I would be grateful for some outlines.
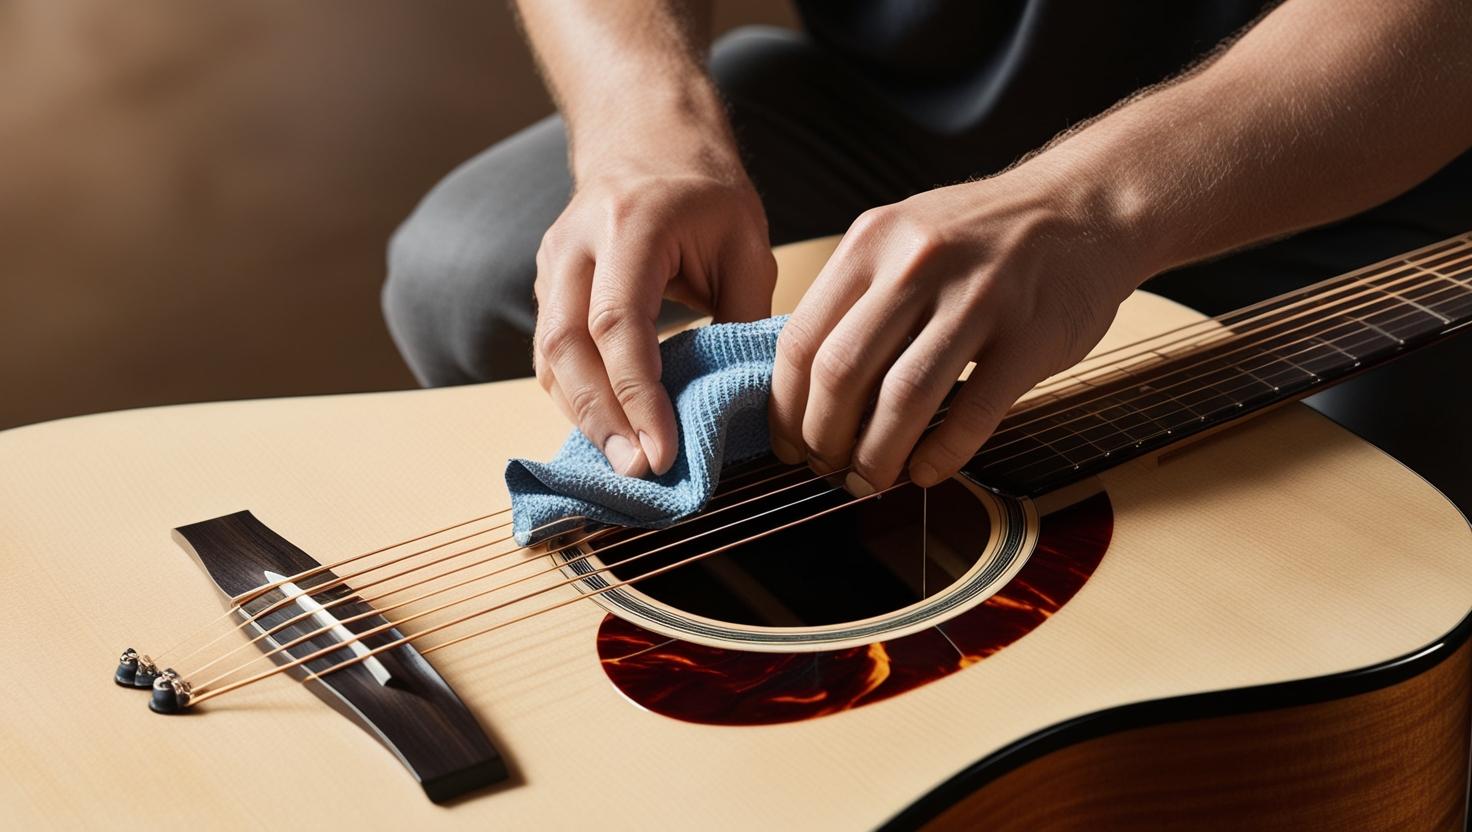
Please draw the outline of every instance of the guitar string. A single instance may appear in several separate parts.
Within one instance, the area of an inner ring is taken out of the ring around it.
[[[1454,317],[1472,313],[1472,299],[1465,295],[1459,295],[1455,300],[1468,303],[1470,304],[1452,313]],[[1066,471],[1078,468],[1080,465],[1074,464],[1058,467],[1039,476],[1044,479]],[[1137,441],[1142,444],[1160,436],[1167,435],[1168,431],[1159,431]],[[1412,310],[1404,313],[1391,320],[1396,320],[1416,314],[1416,310]],[[1469,320],[1464,320],[1453,324],[1449,324],[1449,326],[1459,327],[1467,324]],[[1239,387],[1231,388],[1234,390],[1239,389],[1248,390],[1253,386],[1249,383]],[[1356,349],[1363,344],[1357,343],[1351,344],[1348,347]],[[1129,447],[1126,445],[1114,449],[1109,453]],[[1271,375],[1287,371],[1284,369],[1282,370],[1274,371]],[[1373,338],[1364,343],[1371,344],[1375,343]],[[1313,348],[1311,347],[1294,354],[1299,354]],[[1443,291],[1447,291],[1455,287],[1446,287]],[[1435,301],[1439,303],[1442,301]]]
[[[1311,320],[1292,329],[1274,335],[1259,342],[1243,344],[1235,349],[1225,352],[1211,355],[1185,367],[1175,368],[1166,367],[1164,377],[1180,374],[1231,355],[1262,346],[1270,341],[1272,337],[1281,337],[1323,323],[1323,320]],[[1347,309],[1339,308],[1328,310],[1325,317],[1345,315],[1379,303],[1387,303],[1394,304],[1391,308],[1413,305],[1391,293],[1381,297],[1373,297],[1369,300]],[[1142,386],[1149,386],[1148,391],[1140,395],[1119,401],[1117,406],[1132,405],[1145,399],[1152,395],[1189,384],[1198,383],[1199,379],[1187,378],[1173,384],[1159,387],[1149,384],[1149,379],[1143,377],[1138,380]],[[1034,437],[1030,434],[1002,443],[988,446],[980,450],[972,459],[994,453],[1004,448]],[[1287,343],[1277,345],[1278,348],[1292,346],[1306,341],[1323,340],[1322,333],[1311,333]],[[1093,412],[1085,412],[1071,419],[1056,423],[1047,427],[1060,427],[1099,415]],[[1070,406],[1070,410],[1079,408],[1085,405],[1111,398],[1115,394],[1105,393],[1088,400]],[[1472,287],[1453,280],[1453,285],[1435,291],[1439,292],[1458,288],[1472,291]],[[1378,292],[1418,276],[1412,274],[1384,287],[1374,287]],[[986,464],[999,464],[1028,452],[1024,450]],[[1122,436],[1128,436],[1116,427],[1110,420],[1100,420]],[[1350,325],[1355,322],[1359,322],[1359,318],[1351,318],[1335,327]],[[1416,314],[1415,308],[1404,314],[1396,317],[1396,321],[1407,314]],[[1373,291],[1352,297],[1347,300],[1374,294]],[[1391,310],[1389,309],[1376,309],[1371,314]],[[1041,421],[1044,417],[1039,417],[1031,422]],[[1182,405],[1183,409],[1190,411],[1190,407]],[[1434,275],[1439,278],[1450,279],[1440,275]],[[1180,404],[1179,400],[1172,396],[1171,398]],[[1235,341],[1222,342],[1229,345]],[[1320,309],[1314,312],[1322,312],[1327,311]],[[1280,322],[1275,322],[1272,326],[1277,326]],[[1293,354],[1302,354],[1302,350]],[[1077,431],[1070,431],[1080,436]],[[1203,422],[1206,417],[1200,417]],[[1210,388],[1214,385],[1206,385]],[[1293,318],[1303,317],[1300,315]]]
[[[363,585],[349,588],[348,593],[325,603],[316,603],[310,608],[268,629],[264,629],[256,636],[197,667],[192,668],[191,673],[200,673],[237,652],[261,641],[294,624],[351,601],[371,604],[393,595],[460,572],[482,566],[531,547],[521,547],[492,555],[372,596],[361,597],[362,590],[422,571],[449,560],[483,549],[492,544],[483,544],[436,559],[432,562],[381,578]],[[566,545],[570,547],[580,545],[607,533],[611,529],[603,528],[591,532]],[[248,624],[259,624],[270,611],[269,609],[254,614],[226,633],[241,629]],[[540,559],[520,561],[470,580],[479,580]],[[328,632],[338,625],[349,623],[353,619],[337,620],[321,629],[319,633]],[[299,596],[287,595],[285,601],[297,601]],[[182,657],[173,664],[180,666],[187,657]]]
[[[1280,303],[1285,304],[1266,311],[1270,313],[1282,311],[1303,303],[1319,301],[1317,294],[1336,283],[1346,284],[1363,283],[1397,269],[1412,267],[1417,268],[1435,258],[1455,252],[1464,254],[1472,245],[1472,233],[1467,233],[1429,245],[1417,250],[1313,283],[1216,316],[1191,322],[1141,340],[1087,356],[1067,372],[1044,384],[1061,386],[1072,380],[1083,381],[1082,376],[1098,370],[1094,369],[1078,370],[1084,365],[1125,350],[1129,350],[1151,341],[1172,336],[1187,330],[1200,329],[1209,333],[1228,329],[1227,325],[1241,323],[1237,318],[1248,316],[1265,307]],[[1190,339],[1187,337],[1156,347],[1162,349]],[[1122,362],[1113,362],[1097,369],[1101,370],[1117,366]],[[1126,360],[1136,357],[1145,353],[1132,353]],[[1300,299],[1291,304],[1286,302],[1295,296]]]
[[[1129,445],[1130,442],[1135,442],[1135,445],[1139,445],[1139,443],[1145,442],[1152,437],[1156,436],[1160,436],[1161,433],[1151,434],[1151,436],[1146,439],[1138,440],[1138,442],[1127,434],[1123,433],[1123,432],[1116,429],[1116,433],[1120,433],[1120,436],[1125,436],[1127,441],[1126,445],[1120,446],[1117,448],[1111,449],[1111,451],[1105,452],[1104,457],[1114,451],[1119,451],[1119,449],[1122,449]],[[278,602],[277,607],[268,608],[268,610],[264,610],[260,613],[256,614],[256,618],[263,616],[281,605],[284,605],[284,602],[288,602],[291,600],[285,598],[283,602]],[[290,623],[294,623],[294,621],[299,620],[299,618],[305,617],[304,613],[303,616],[298,616],[292,620],[282,624],[278,627],[290,626]],[[1394,283],[1393,285],[1403,283],[1404,280],[1407,280],[1408,277],[1404,277]],[[1406,315],[1399,315],[1401,316],[1394,319],[1399,321],[1401,317],[1405,317],[1410,314],[1413,314],[1413,312],[1407,312]],[[1454,281],[1454,278],[1448,278],[1448,280],[1451,280],[1456,286],[1460,286],[1459,281]],[[434,565],[434,563],[442,563],[443,560],[446,560],[446,558],[440,558],[440,560],[430,564],[424,564],[427,565]],[[1182,405],[1182,409],[1186,409],[1184,410],[1193,412],[1189,406]],[[1338,315],[1339,314],[1344,314],[1344,311],[1332,311],[1332,314]],[[1278,345],[1281,346],[1291,346],[1291,343],[1301,343],[1301,340],[1307,340],[1305,339],[1301,339],[1296,342],[1292,342],[1287,345]],[[424,582],[419,582],[412,586],[416,586],[420,585],[428,580],[435,580],[433,579],[425,579]],[[1446,278],[1448,275],[1440,275],[1430,274],[1434,277],[1442,277]],[[259,641],[259,639],[263,638],[263,635],[257,638],[252,640],[251,644],[256,641]],[[1167,434],[1172,433],[1172,430],[1168,429],[1162,432]],[[1305,351],[1301,350],[1299,352],[1291,353],[1291,355],[1300,355],[1300,353]],[[1017,456],[1015,453],[1014,455],[1008,456],[1002,460],[1013,458],[1013,456]],[[763,481],[765,482],[772,479],[777,479],[777,477],[768,477],[768,479]],[[496,555],[496,557],[501,557],[506,554],[511,554],[511,552],[505,552],[505,554],[500,555]],[[479,564],[472,564],[467,567],[460,567],[463,568],[470,568],[474,566]],[[313,592],[318,592],[319,589],[326,589],[324,588],[314,588]],[[501,572],[506,570],[499,570],[491,574],[497,574]],[[1349,310],[1354,312],[1354,309],[1359,309],[1361,305],[1359,306],[1355,306],[1357,307]],[[1387,297],[1387,299],[1380,299],[1383,300],[1390,300],[1395,298],[1393,297]],[[450,573],[444,573],[447,574],[453,573],[453,571],[462,571],[460,570],[450,570]],[[484,579],[484,577],[490,577],[488,576],[480,576],[480,579]],[[375,596],[374,599],[381,598],[381,596]],[[1460,274],[1460,270],[1459,272],[1453,272],[1453,274]],[[396,590],[409,589],[407,588],[400,588]],[[343,598],[342,601],[347,601],[345,600],[351,598]],[[1060,468],[1060,470],[1067,470],[1067,468]],[[1281,321],[1279,321],[1274,324],[1281,324]],[[1379,287],[1379,289],[1385,289],[1385,287]],[[1214,356],[1214,358],[1220,358],[1220,356]],[[484,548],[484,546],[478,546],[478,548]],[[495,558],[489,558],[489,560],[495,560]],[[1345,324],[1340,325],[1348,325],[1348,322],[1345,322]],[[1078,465],[1073,465],[1074,468],[1078,467]],[[241,623],[240,626],[244,626],[244,623]],[[629,542],[629,540],[624,540],[624,542]],[[407,570],[412,572],[416,570]],[[781,490],[787,490],[785,489],[778,489]],[[1458,263],[1453,265],[1459,265]],[[1448,289],[1445,286],[1444,289]],[[1156,421],[1155,419],[1150,421]],[[783,475],[779,474],[779,477]],[[760,484],[759,482],[754,484]],[[711,513],[707,512],[707,515]],[[692,520],[696,520],[693,517]],[[456,557],[453,554],[452,557]],[[482,560],[481,563],[485,563]],[[369,571],[368,569],[363,571]],[[460,584],[455,586],[461,586]],[[794,486],[788,486],[791,487],[796,487]],[[444,577],[442,576],[436,576],[439,577]],[[377,583],[382,583],[380,582],[374,582]],[[1322,338],[1318,340],[1323,340]],[[342,581],[338,583],[343,583]],[[1410,277],[1413,277],[1411,274]],[[215,639],[218,641],[218,638]],[[218,661],[218,658],[215,659]],[[832,476],[832,474],[829,475]],[[817,478],[820,479],[820,477]],[[402,558],[399,559],[402,560]],[[1288,330],[1291,331],[1293,330]],[[1235,386],[1234,389],[1235,391]],[[1158,420],[1157,423],[1158,425]],[[1092,446],[1092,441],[1091,444]],[[383,579],[386,580],[388,579]]]
[[[349,579],[361,576],[376,569],[395,564],[414,557],[506,527],[502,525],[460,537],[420,550],[396,557],[384,564],[346,573],[324,583],[311,587],[309,594],[318,594],[342,585]],[[181,661],[192,656],[245,625],[248,619],[226,629],[207,642],[198,646],[187,654],[174,661]],[[293,601],[293,597],[283,591],[283,598],[255,614],[265,615]],[[289,576],[268,583],[267,592],[296,582]],[[512,536],[508,535],[500,537],[481,545],[480,548],[512,540]],[[349,562],[358,560],[371,554],[377,554],[396,547],[388,546],[374,552],[351,558]],[[227,608],[226,617],[238,610],[244,610],[240,604]],[[222,617],[216,617],[206,624],[204,629],[211,628],[220,621]],[[308,577],[323,573],[323,568],[312,568]],[[259,592],[251,599],[243,602],[247,604],[261,597]],[[556,525],[575,518],[565,518]],[[167,655],[161,652],[160,657]]]
[[[465,526],[507,513],[512,509],[507,507],[485,515],[461,522],[373,550],[310,568],[233,597],[225,612],[209,620],[166,650],[156,654],[155,664],[196,638],[203,636],[216,625],[240,612],[246,613],[245,619],[180,657],[174,662],[184,661],[223,638],[249,624],[255,618],[268,614],[291,599],[286,599],[253,615],[243,609],[244,605],[285,584],[298,582],[327,570]],[[506,522],[429,547],[411,555],[419,555],[510,526],[511,522]],[[354,576],[362,572],[340,578],[338,582],[319,585],[311,588],[307,594],[312,595],[340,585],[345,578]],[[535,533],[547,527],[585,518],[578,516],[570,516],[534,529],[529,533]],[[754,471],[737,472],[738,479],[775,467],[779,465],[766,465]],[[503,537],[475,548],[480,549],[511,539]],[[374,568],[391,565],[394,560]]]
[[[351,593],[328,601],[262,631],[259,635],[200,666],[192,669],[191,673],[199,673],[228,656],[317,613],[351,601],[369,604],[415,587],[470,569],[485,565],[504,556],[530,548],[524,547],[496,554],[405,585],[390,589],[373,596],[359,597],[362,591],[376,585],[415,573],[468,553],[481,549],[490,544],[482,544],[391,575],[351,589]],[[700,519],[705,519],[744,505],[824,478],[814,476],[800,482],[752,497],[737,503],[701,513]],[[414,598],[396,605],[396,607],[497,575],[516,567],[539,561],[538,557],[530,560],[520,561],[511,565]],[[745,486],[727,491],[714,498],[712,502],[719,502],[754,487],[807,469],[793,467],[787,471]],[[667,531],[696,519],[692,518],[662,529],[652,529],[601,548],[599,552],[606,552],[656,533]],[[604,527],[564,545],[551,554],[561,553],[615,530],[613,527]],[[254,614],[228,632],[240,629],[250,623],[258,624],[275,606]],[[331,630],[333,625],[328,625],[305,637],[309,638]],[[350,623],[364,616],[334,622],[340,624]],[[308,595],[318,592],[316,588],[312,588]],[[288,596],[287,601],[297,600]]]
[[[298,581],[322,571],[430,537],[510,512],[508,507],[411,538],[360,554],[308,569],[273,583],[269,583],[249,592],[232,597],[226,611],[157,655],[162,656],[173,652],[201,633],[210,626],[233,615],[242,604],[247,603],[255,597],[288,582]]]
[[[227,615],[237,612],[244,613],[241,620],[217,635],[213,639],[198,646],[187,654],[173,660],[174,664],[181,663],[234,632],[238,631],[296,600],[283,591],[283,598],[254,613],[241,607],[233,607],[227,610]],[[307,588],[304,594],[310,597],[332,588],[346,584],[348,579],[392,565],[408,558],[418,556],[455,543],[461,542],[499,528],[503,528],[505,524],[440,543],[399,558],[342,576],[333,581]],[[358,587],[357,591],[439,564],[459,556],[484,549],[492,545],[508,541],[512,537],[502,537],[447,556],[437,558],[427,563],[418,565]],[[723,497],[755,487],[787,475],[791,472],[783,472],[726,492]],[[470,568],[530,548],[524,546],[497,554],[478,562],[444,573],[449,574],[464,568]],[[739,471],[733,480],[739,482],[743,479],[781,465],[764,465],[750,471]],[[548,523],[531,530],[529,534],[576,519],[586,519],[579,515]],[[349,595],[332,601],[320,607],[324,610],[353,598]],[[311,613],[305,612],[295,618],[278,626],[285,627],[301,618],[307,617]],[[584,529],[585,525],[567,532],[572,534]],[[218,616],[206,626],[211,626],[221,620]],[[248,643],[252,643],[268,633],[264,633]],[[286,583],[278,581],[278,585]],[[385,547],[386,550],[394,547]]]
[[[1098,358],[1136,347],[1192,329],[1200,329],[1203,335],[1225,332],[1238,332],[1231,327],[1303,305],[1322,302],[1333,284],[1340,283],[1335,292],[1353,285],[1369,285],[1371,281],[1399,269],[1422,268],[1422,264],[1443,255],[1472,253],[1472,232],[1404,255],[1400,258],[1374,264],[1269,298],[1224,314],[1195,321],[1154,336],[1107,350],[1084,358],[1073,368],[1039,386],[1068,386],[1069,382],[1091,386],[1084,376],[1101,371],[1113,371],[1136,358],[1189,341],[1195,335],[1186,335],[1147,350],[1132,353],[1124,358],[1099,367],[1078,371],[1079,367]],[[1279,303],[1251,320],[1233,320],[1241,316],[1248,316],[1265,307]],[[1419,255],[1421,259],[1414,263],[1410,259]],[[1437,268],[1458,264],[1439,264]],[[1288,303],[1295,296],[1298,300]],[[1458,263],[1469,262],[1465,258]]]
[[[1369,285],[1372,280],[1384,277],[1397,270],[1422,267],[1438,257],[1472,253],[1472,231],[1410,253],[1329,278],[1220,315],[1195,321],[1153,336],[1086,357],[1067,372],[1039,386],[1066,386],[1070,383],[1090,384],[1084,377],[1095,372],[1113,370],[1152,351],[1134,352],[1120,360],[1095,368],[1079,370],[1083,365],[1100,358],[1194,329],[1206,335],[1224,332],[1238,332],[1233,327],[1300,306],[1322,302],[1329,295],[1349,287]],[[1162,350],[1191,340],[1195,335],[1189,334],[1155,346],[1153,350]]]
[[[1304,295],[1312,292],[1316,286],[1326,286],[1332,284],[1336,279],[1346,285],[1352,285],[1357,282],[1365,282],[1378,276],[1383,276],[1381,273],[1408,266],[1420,269],[1423,264],[1431,258],[1440,257],[1445,260],[1449,252],[1463,253],[1458,249],[1465,249],[1468,241],[1464,238],[1454,238],[1449,245],[1445,242],[1436,244],[1427,247],[1418,252],[1414,252],[1406,255],[1400,259],[1373,265],[1337,278],[1332,278],[1315,285],[1281,295],[1276,298],[1271,298],[1240,310],[1225,316],[1221,316],[1217,319],[1212,319],[1205,321],[1198,322],[1195,325],[1208,325],[1214,328],[1217,320],[1225,320],[1233,315],[1239,316],[1251,309],[1276,302],[1282,301],[1295,295]],[[417,537],[375,550],[360,555],[312,568],[294,576],[269,584],[263,586],[237,597],[239,599],[244,599],[234,607],[227,610],[225,614],[213,620],[216,622],[223,618],[233,614],[237,610],[241,604],[246,603],[253,598],[258,597],[279,585],[313,575],[339,564],[350,562],[374,554],[411,542],[456,528],[462,527],[465,525],[505,513],[509,509],[501,509],[499,511],[463,522],[421,535]],[[1292,306],[1321,299],[1319,298],[1302,298],[1294,304],[1286,304],[1268,311],[1265,315],[1279,314],[1286,309],[1292,308]],[[1039,419],[1034,419],[1019,425],[1005,427],[1000,433],[1004,434],[1008,432],[1014,431],[1034,422],[1039,421]],[[1019,441],[1023,441],[1026,437],[999,445],[995,445],[983,451],[987,453],[994,452],[1002,447]],[[1436,265],[1441,268],[1446,268],[1450,266],[1457,266],[1467,262],[1466,258],[1449,263],[1440,263]],[[1089,382],[1082,380],[1082,374],[1075,371],[1072,376],[1078,383],[1089,384]],[[1152,351],[1164,349],[1174,343],[1178,343],[1185,339],[1183,338],[1169,344],[1161,345],[1157,344]],[[1108,352],[1106,354],[1132,348],[1131,345],[1124,345]],[[1098,370],[1124,363],[1120,361],[1087,372],[1097,372]],[[1153,338],[1145,339],[1137,344],[1149,343],[1150,341],[1157,340],[1162,336],[1154,336]],[[314,593],[330,588],[331,585],[313,588]],[[486,533],[496,528],[501,528],[508,524],[500,524],[502,525],[476,533],[479,534]],[[1175,328],[1174,332],[1182,331],[1189,328],[1194,325],[1185,325],[1187,326]],[[1251,332],[1239,333],[1240,338],[1236,340],[1245,339]],[[1061,424],[1067,424],[1082,418],[1088,418],[1088,414],[1085,415]],[[440,545],[442,546],[450,544],[467,538],[461,538]],[[271,611],[271,609],[261,611],[257,616],[267,614]],[[1025,404],[1032,405],[1035,403],[1042,403],[1035,399]],[[160,655],[161,656],[172,652],[175,648],[171,648]],[[1267,326],[1278,325],[1283,321],[1275,321]],[[1436,275],[1435,272],[1424,272],[1432,276],[1445,276],[1443,275]],[[198,648],[189,654],[190,657],[200,651]],[[1395,282],[1398,284],[1408,278],[1416,275],[1412,275]],[[1131,354],[1130,359],[1139,357],[1139,354]],[[562,522],[567,522],[576,518],[565,518]],[[278,606],[284,605],[288,599],[284,599]],[[1102,396],[1090,401],[1094,401],[1104,398],[1108,396]],[[1187,368],[1180,368],[1174,372],[1180,372]],[[1026,412],[1030,408],[1025,408],[1020,412]],[[1116,432],[1127,435],[1120,431],[1116,428]],[[210,644],[214,643],[219,637],[211,641]],[[1226,339],[1227,343],[1235,339]],[[240,626],[244,626],[246,622],[241,622]],[[1453,275],[1462,273],[1460,272],[1454,272]],[[1413,261],[1419,255],[1420,259]],[[1385,288],[1383,287],[1372,287],[1372,289],[1377,288]],[[1212,358],[1220,358],[1220,356],[1215,356]],[[339,586],[343,581],[338,581]],[[1259,316],[1259,320],[1265,316]],[[1056,383],[1064,383],[1065,380]],[[1187,407],[1184,409],[1188,410],[1191,408]],[[942,412],[947,409],[943,407]],[[1007,457],[1008,460],[1013,457]]]
[[[213,689],[201,685],[197,696],[191,695],[191,703],[196,704],[305,664],[354,644],[361,644],[363,639],[391,629],[403,622],[439,611],[435,609],[404,618],[397,622],[388,622],[357,634],[352,638],[326,647],[241,680]],[[605,567],[562,581],[498,604],[437,625],[410,636],[405,636],[357,655],[356,659],[365,660],[384,651],[550,591],[610,571],[614,566]],[[625,585],[662,574],[672,569],[721,552],[879,496],[911,483],[906,480],[861,498],[852,498],[836,506],[745,538],[686,558],[621,583]],[[841,490],[833,488],[769,510],[763,515],[788,509],[807,501]],[[327,673],[359,662],[349,660],[321,671]],[[600,593],[580,594],[573,601]],[[658,550],[652,550],[634,557],[644,557]],[[630,558],[618,565],[626,564],[635,559]],[[668,546],[678,545],[683,541],[676,541]]]
[[[406,638],[411,640],[470,619],[534,597],[556,588],[580,581],[584,581],[592,576],[605,573],[617,567],[626,566],[631,563],[714,533],[727,530],[743,523],[787,509],[799,504],[839,490],[834,488],[792,502],[733,522],[699,534],[661,546],[626,559],[618,564],[607,566],[573,577],[561,582],[512,599],[489,609],[479,611]],[[327,647],[300,659],[298,662],[285,664],[265,675],[270,675],[335,651],[353,643],[359,643],[365,638],[423,617],[452,608],[548,572],[562,569],[565,565],[592,557],[598,551],[591,551],[575,559],[570,559],[563,563],[557,563],[554,556],[552,566],[539,572],[470,596],[429,609],[403,618],[396,622],[388,621],[384,624],[358,634],[354,638]],[[199,690],[202,698],[207,694],[218,695],[250,681],[266,677],[260,674],[250,679],[212,691],[209,686],[237,672],[253,662],[252,661],[201,684]],[[796,520],[775,529],[767,530],[756,536],[738,541],[738,544],[816,518],[839,508],[845,507],[867,498],[860,498],[856,500],[850,500],[828,510]],[[295,646],[325,632],[328,628],[305,635],[292,642],[283,645],[268,655],[286,651]],[[375,612],[371,610],[349,619],[345,623],[368,617],[400,607],[419,599],[412,599],[387,609]],[[707,551],[674,565],[678,565],[715,554],[730,548],[732,544]],[[652,576],[668,570],[657,570],[626,581],[623,585]],[[350,661],[315,673],[316,677],[356,662]],[[476,635],[470,634],[433,648],[438,649]],[[1407,311],[1391,320],[1396,321],[1414,314],[1414,311]],[[876,493],[885,493],[905,483],[901,483]],[[1448,291],[1457,287],[1444,287],[1437,294]],[[503,626],[521,619],[515,619],[497,626]],[[383,649],[391,649],[392,645],[385,645]],[[1358,349],[1359,344],[1350,345]],[[566,554],[566,547],[560,552]],[[563,605],[554,605],[551,609]],[[364,655],[358,658],[368,658]]]
[[[1331,301],[1336,304],[1348,302],[1367,297],[1372,300],[1347,309],[1326,309],[1320,305],[1280,320],[1271,321],[1248,334],[1256,334],[1288,322],[1317,314],[1325,318],[1329,315],[1342,315],[1375,303],[1387,302],[1411,305],[1386,290],[1417,278],[1432,278],[1452,281],[1454,286],[1466,289],[1472,288],[1452,278],[1430,272],[1403,276],[1387,284],[1371,286],[1365,291]],[[1261,346],[1266,343],[1267,339],[1249,342],[1244,337],[1223,339],[1210,345],[1221,347],[1239,344],[1235,349],[1207,356],[1193,363],[1180,367],[1163,367],[1167,376],[1185,372],[1230,355]],[[1150,395],[1197,381],[1196,379],[1186,379],[1166,387],[1154,388],[1148,393],[1124,400],[1120,404],[1132,404],[1142,400]],[[1105,393],[1089,399],[1070,403],[1069,409],[1077,409],[1109,398],[1115,394]],[[1030,434],[985,448],[981,453],[992,453],[1002,448],[1032,438]],[[993,436],[1010,433],[1047,418],[1040,416],[1019,424],[1006,427]],[[1269,337],[1276,337],[1307,328],[1323,322],[1322,318],[1311,320],[1290,330]],[[1083,413],[1078,417],[1049,426],[1057,428],[1098,414]],[[1316,337],[1311,334],[1292,343],[1296,343]],[[1472,256],[1468,258],[1461,263],[1472,263]],[[1018,412],[1025,413],[1037,408],[1029,408]],[[1146,377],[1140,377],[1140,382],[1146,382]]]
[[[553,563],[540,570],[394,621],[389,618],[378,630],[388,629],[472,601],[598,555],[602,555],[631,540],[623,540],[572,558],[566,556],[571,545],[549,553]],[[831,487],[792,502],[734,520],[724,525],[702,531],[626,558],[615,566],[623,566],[670,549],[735,527],[775,512],[783,511],[806,501],[841,491],[839,487]],[[328,625],[297,637],[199,684],[202,690],[262,660],[288,651],[293,647],[333,630],[333,625]],[[388,612],[475,582],[478,578],[466,580],[451,586],[431,591],[378,610],[371,609],[340,620],[336,624],[345,625]],[[375,631],[369,630],[355,636],[354,641],[373,635]],[[805,481],[789,486],[787,490],[812,483]],[[668,529],[659,529],[637,536],[643,537]],[[774,495],[766,494],[752,500],[765,499]],[[555,555],[562,555],[565,559],[559,563]],[[526,563],[540,562],[543,558],[539,557]]]

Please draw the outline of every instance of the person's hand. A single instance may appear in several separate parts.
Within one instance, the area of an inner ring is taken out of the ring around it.
[[[860,497],[893,484],[907,464],[914,483],[928,487],[954,474],[978,450],[1010,407],[1036,383],[1080,360],[1103,336],[1121,302],[1150,272],[1127,224],[1085,189],[1023,166],[991,179],[937,189],[865,213],[852,225],[779,337],[770,408],[773,452],[789,465],[806,460],[817,473],[827,475],[849,467],[845,487]],[[925,433],[959,374],[974,360],[974,369],[934,431]]]
[[[672,406],[662,386],[656,320],[665,296],[723,321],[755,320],[769,315],[776,272],[762,206],[738,161],[713,160],[709,153],[696,153],[689,164],[671,160],[672,153],[646,162],[611,161],[593,175],[582,176],[570,204],[545,235],[537,255],[536,295],[539,311],[534,343],[536,376],[566,416],[603,451],[616,472],[629,476],[665,473],[677,457],[676,424]]]

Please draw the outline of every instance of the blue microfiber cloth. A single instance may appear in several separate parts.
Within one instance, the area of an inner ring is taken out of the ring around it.
[[[649,528],[665,527],[701,509],[714,491],[723,467],[768,453],[770,446],[766,415],[778,335],[788,317],[782,316],[749,323],[719,324],[679,333],[661,344],[662,382],[673,403],[678,427],[678,453],[672,467],[662,476],[645,479],[617,475],[599,448],[575,429],[550,463],[513,459],[508,463],[505,475],[513,511],[513,530],[518,544],[526,545],[569,528],[548,525],[565,518],[583,517],[604,523]]]

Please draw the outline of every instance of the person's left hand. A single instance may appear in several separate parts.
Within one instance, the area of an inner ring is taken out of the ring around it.
[[[773,452],[789,465],[806,460],[817,473],[827,475],[851,466],[844,486],[859,497],[893,484],[909,459],[909,475],[917,485],[930,486],[954,474],[980,447],[1012,405],[1036,383],[1080,360],[1102,337],[1122,301],[1152,270],[1127,219],[1095,191],[1025,165],[990,179],[936,189],[865,213],[853,224],[780,335],[770,405]],[[977,364],[937,428],[921,438],[961,372],[973,360]]]

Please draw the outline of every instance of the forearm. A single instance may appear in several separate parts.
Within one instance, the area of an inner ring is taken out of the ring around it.
[[[1082,202],[1106,213],[1134,240],[1143,278],[1151,273],[1365,210],[1408,189],[1472,145],[1472,8],[1461,0],[1288,0],[1207,67],[1117,109],[1029,161],[1071,180],[1098,183]]]
[[[708,4],[697,2],[610,3],[603,0],[524,0],[518,3],[522,23],[568,127],[574,176],[579,181],[611,164],[626,164],[635,159],[666,160],[674,164],[710,167],[740,166],[722,104],[702,62],[708,39]],[[646,155],[644,145],[658,139],[659,149]]]

